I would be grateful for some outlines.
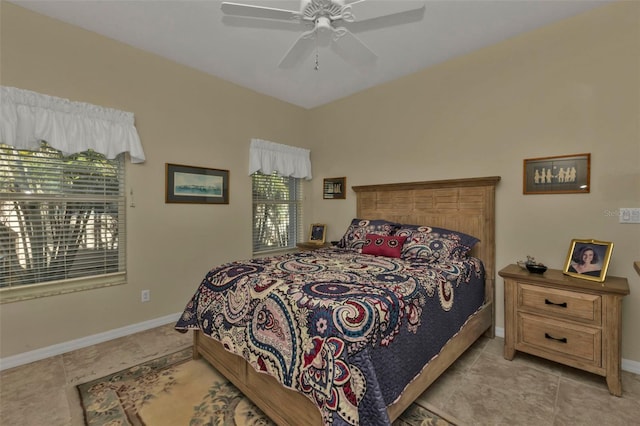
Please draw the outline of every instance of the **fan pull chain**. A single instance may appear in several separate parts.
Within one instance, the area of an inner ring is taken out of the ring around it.
[[[319,71],[319,55],[317,43],[316,41],[315,61],[314,71]]]

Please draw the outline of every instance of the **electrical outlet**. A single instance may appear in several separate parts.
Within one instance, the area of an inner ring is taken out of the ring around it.
[[[141,295],[141,302],[149,302],[150,300],[150,290],[142,290]]]
[[[619,217],[619,223],[640,223],[640,208],[620,208]]]

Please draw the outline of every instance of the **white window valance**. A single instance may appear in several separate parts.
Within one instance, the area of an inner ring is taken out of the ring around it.
[[[133,113],[118,110],[41,94],[26,90],[2,86],[0,94],[0,142],[20,149],[37,150],[43,140],[66,155],[82,152],[91,149],[104,155],[110,160],[123,152],[129,152],[132,163],[140,163],[146,160],[134,122]]]
[[[280,176],[302,178],[309,180],[312,178],[310,155],[310,150],[276,143],[258,139],[252,139],[250,149],[250,154],[249,175],[258,171],[264,174],[271,174],[276,171]]]

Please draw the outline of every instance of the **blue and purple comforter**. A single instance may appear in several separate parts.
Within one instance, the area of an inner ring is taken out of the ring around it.
[[[483,270],[481,262],[476,258],[448,263],[428,263],[420,259],[406,260],[360,254],[356,250],[320,249],[226,264],[209,271],[186,307],[176,326],[178,330],[200,329],[207,335],[219,341],[230,351],[243,357],[257,370],[274,376],[285,386],[303,393],[315,403],[321,412],[325,424],[364,424],[368,425],[389,424],[386,407],[398,398],[406,386],[482,304],[484,299]]]

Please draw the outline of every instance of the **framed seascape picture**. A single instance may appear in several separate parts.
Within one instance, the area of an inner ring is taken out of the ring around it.
[[[590,153],[581,154],[525,159],[523,170],[523,194],[590,193]]]
[[[229,204],[229,170],[223,170],[172,164],[166,163],[166,180],[165,184],[166,190],[165,203],[188,203],[211,204]]]
[[[590,240],[573,239],[569,250],[563,271],[564,274],[583,279],[600,282],[605,280],[613,248],[613,243],[609,242]]]

